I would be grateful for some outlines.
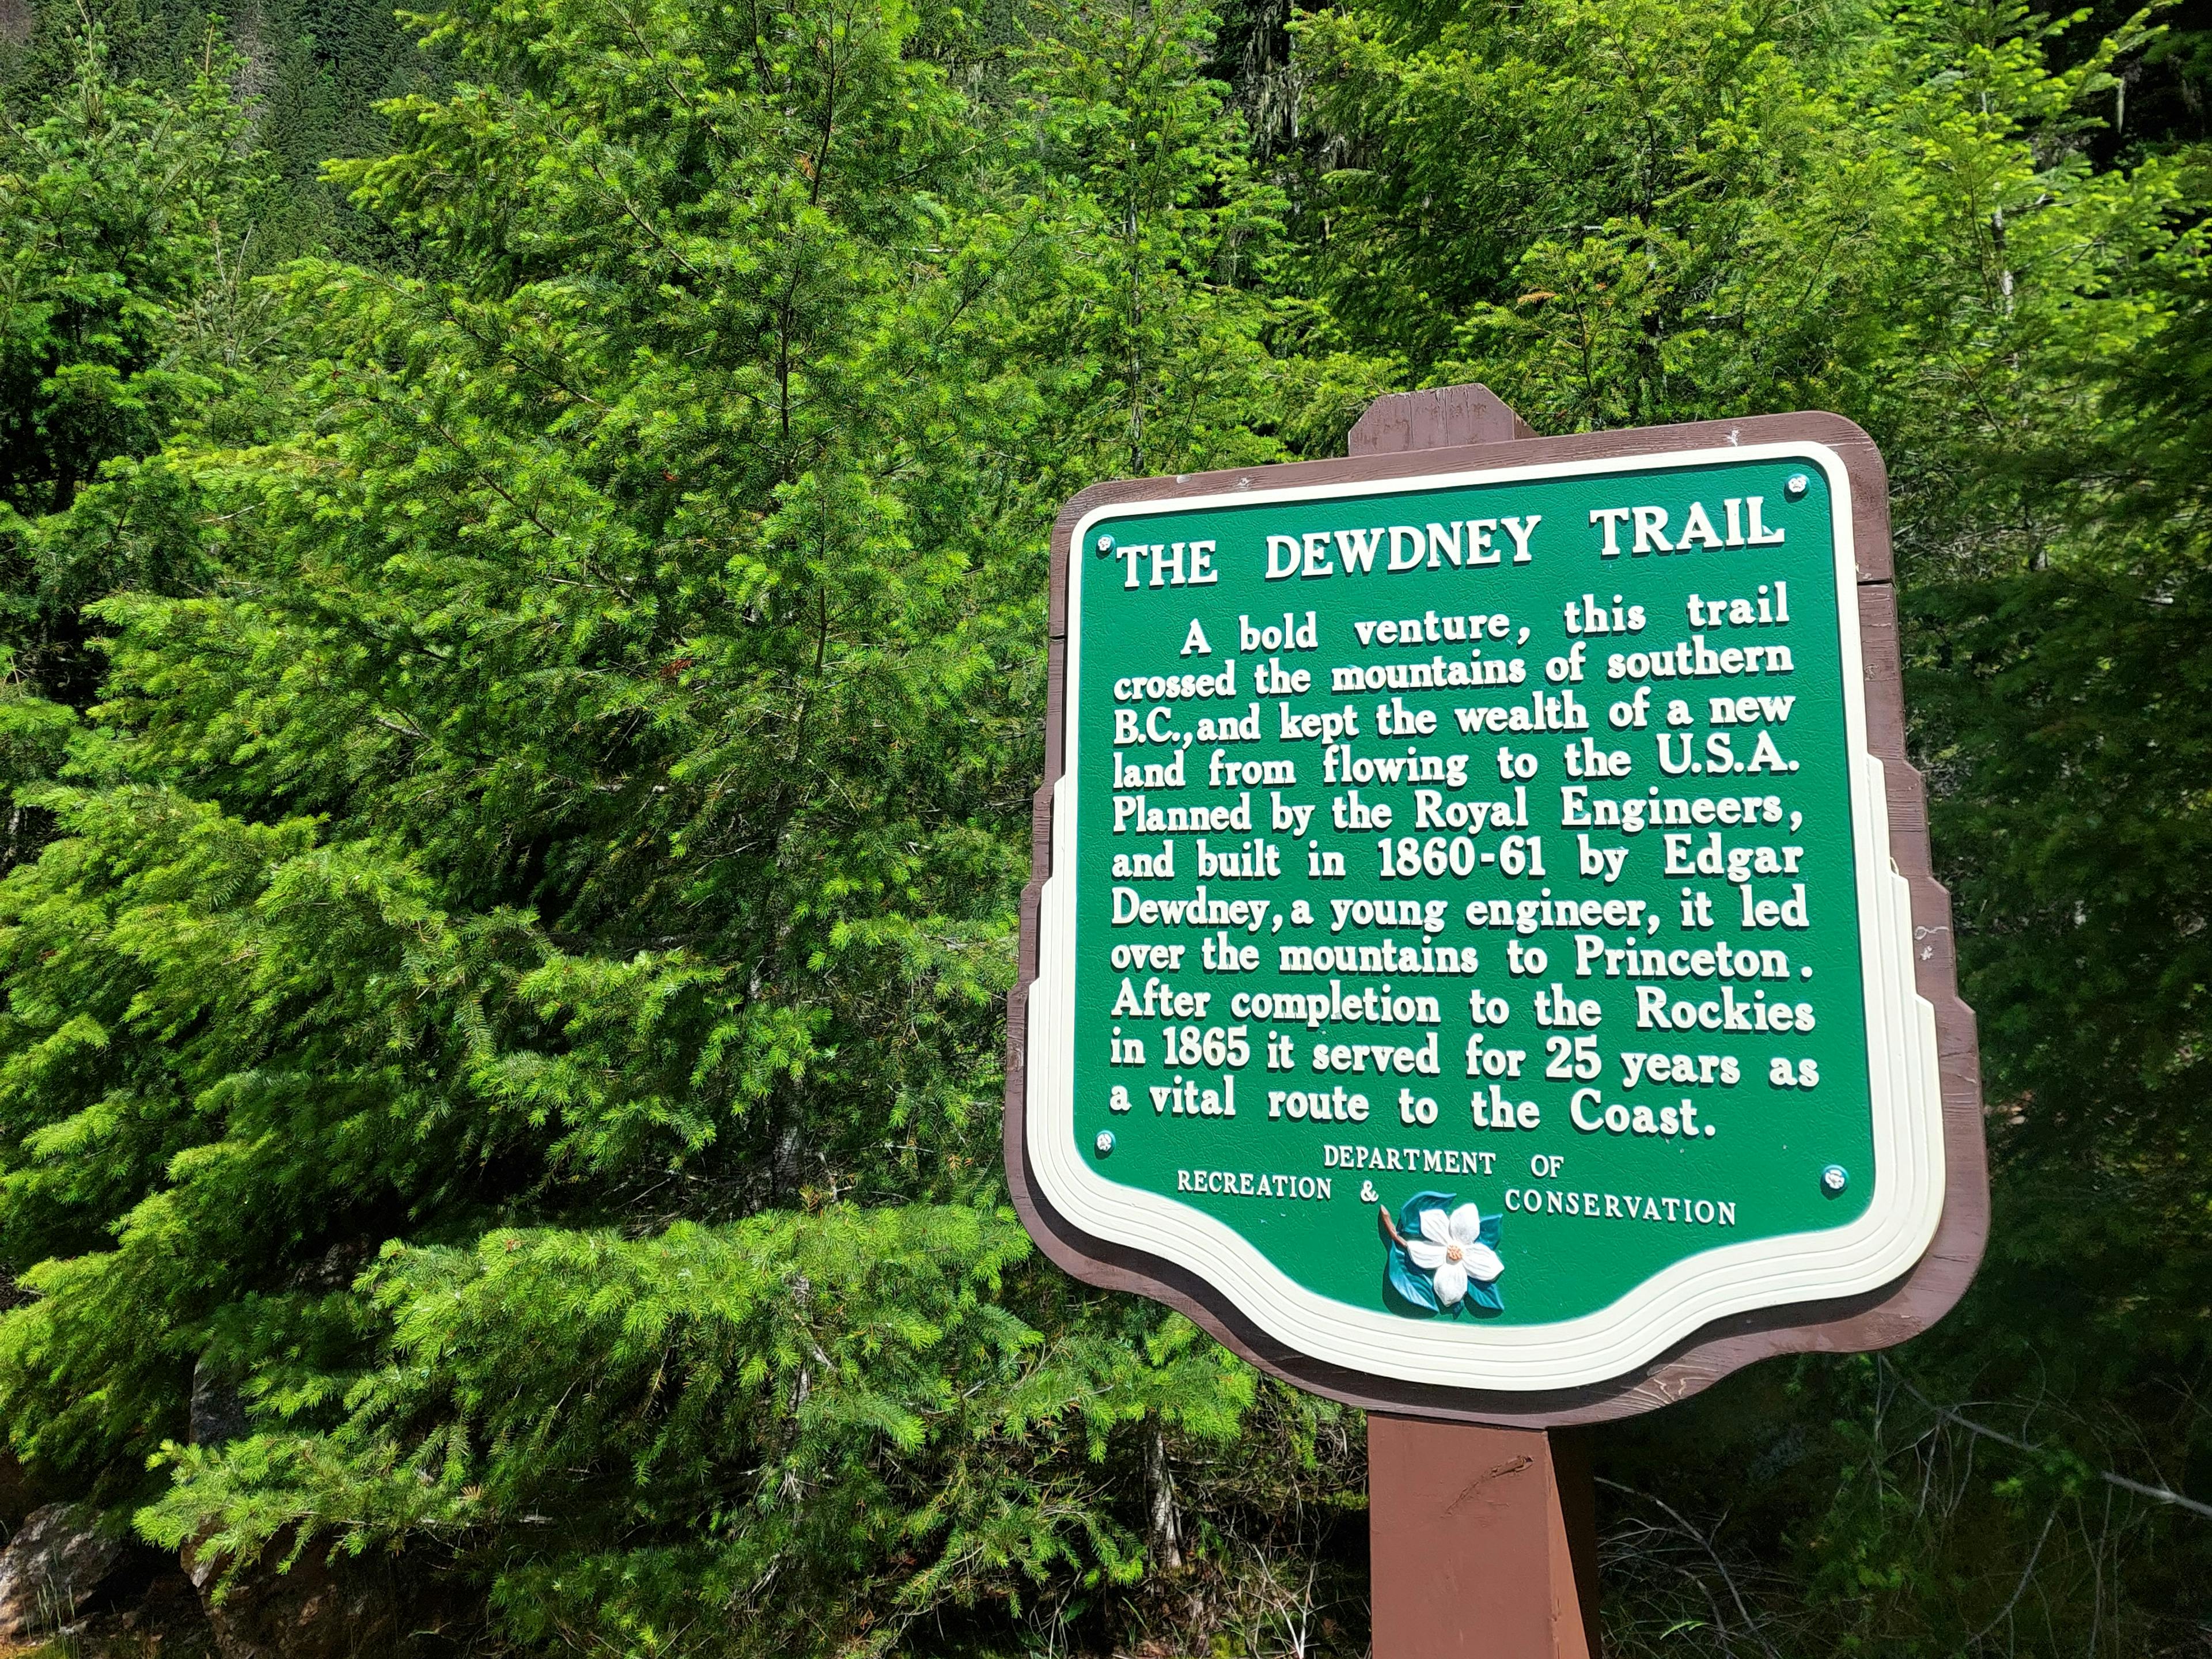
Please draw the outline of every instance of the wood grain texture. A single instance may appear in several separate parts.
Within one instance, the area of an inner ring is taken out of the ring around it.
[[[1345,1402],[1388,1413],[1525,1427],[1589,1423],[1635,1414],[1684,1399],[1759,1358],[1799,1352],[1859,1352],[1893,1346],[1926,1328],[1958,1302],[1978,1263],[1989,1230],[1989,1196],[1975,1020],[1957,994],[1949,896],[1932,876],[1924,783],[1907,760],[1885,465],[1868,434],[1839,416],[1809,412],[1605,433],[1372,451],[1339,459],[1101,483],[1075,495],[1058,515],[1052,548],[1045,769],[1033,812],[1032,874],[1021,901],[1020,980],[1009,1001],[1005,1158],[1010,1192],[1022,1219],[1048,1258],[1085,1282],[1150,1297],[1183,1311],[1245,1359],[1297,1385]],[[1316,1361],[1260,1330],[1194,1273],[1144,1252],[1091,1238],[1055,1211],[1033,1182],[1025,1150],[1026,1001],[1037,969],[1039,896],[1051,869],[1052,787],[1064,771],[1068,562],[1074,526],[1096,506],[1354,482],[1807,440],[1825,445],[1839,456],[1850,482],[1870,748],[1885,765],[1892,860],[1911,890],[1917,989],[1933,1008],[1937,1029],[1948,1189],[1936,1237],[1914,1268],[1888,1285],[1861,1296],[1747,1314],[1714,1322],[1634,1371],[1598,1385],[1534,1393],[1449,1389],[1397,1382]],[[1454,398],[1419,392],[1354,428],[1355,442],[1406,443],[1460,434],[1492,393]]]
[[[1349,455],[1358,457],[1509,441],[1534,437],[1533,429],[1487,386],[1480,383],[1384,396],[1371,404],[1352,429],[1346,443]]]
[[[1598,1587],[1594,1488],[1586,1448],[1577,1432],[1491,1427],[1375,1413],[1368,1417],[1372,1652],[1376,1659],[1594,1659],[1598,1649]]]

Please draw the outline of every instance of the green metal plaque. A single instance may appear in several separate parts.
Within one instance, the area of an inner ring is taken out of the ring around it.
[[[1170,1264],[1241,1324],[1318,1364],[1407,1385],[1528,1395],[1582,1389],[1633,1372],[1717,1321],[1869,1293],[1911,1272],[1936,1235],[1948,1184],[1935,1011],[1916,989],[1911,892],[1893,866],[1884,765],[1871,745],[1850,471],[1829,446],[1801,439],[1538,464],[1301,484],[1293,468],[1215,490],[1103,502],[1079,514],[1066,544],[1057,757],[1020,1069],[1025,1176],[1065,1231],[1123,1260]]]

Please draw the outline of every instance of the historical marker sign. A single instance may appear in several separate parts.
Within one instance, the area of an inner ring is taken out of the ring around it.
[[[1984,1204],[1970,1020],[1952,991],[1946,901],[1929,877],[1917,781],[1903,764],[1881,470],[1864,435],[1835,417],[1804,416],[1105,486],[1070,504],[1057,547],[1052,727],[1012,1059],[1008,1168],[1031,1230],[1073,1271],[1182,1304],[1252,1357],[1311,1387],[1401,1409],[1558,1421],[1658,1404],[1762,1352],[1894,1341],[1949,1305],[1972,1267]]]

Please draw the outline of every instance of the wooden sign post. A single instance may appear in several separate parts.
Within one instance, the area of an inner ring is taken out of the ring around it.
[[[1542,440],[1481,386],[1382,398],[1353,429],[1349,459],[1095,486],[1067,505],[1054,535],[1047,752],[1010,1028],[1006,1161],[1016,1206],[1046,1253],[1079,1278],[1177,1306],[1251,1362],[1296,1384],[1369,1409],[1376,1659],[1580,1658],[1596,1650],[1594,1513],[1585,1448],[1562,1429],[1661,1407],[1768,1354],[1883,1347],[1927,1327],[1964,1292],[1987,1229],[1974,1027],[1954,988],[1948,897],[1929,872],[1923,788],[1905,761],[1883,466],[1864,433],[1818,413]]]
[[[1431,1659],[1528,1655],[1533,1659],[1595,1659],[1599,1648],[1595,1489],[1585,1443],[1571,1431],[1498,1427],[1374,1413],[1368,1419],[1373,1653]],[[1463,386],[1383,398],[1368,410],[1349,436],[1353,457],[1513,441],[1534,434],[1485,386]]]

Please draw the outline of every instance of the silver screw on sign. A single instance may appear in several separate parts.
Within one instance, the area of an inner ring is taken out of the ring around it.
[[[1820,1179],[1822,1189],[1831,1196],[1838,1195],[1845,1190],[1849,1183],[1848,1171],[1839,1164],[1831,1164],[1822,1170]]]
[[[1110,1154],[1115,1145],[1115,1138],[1110,1131],[1102,1130],[1097,1134],[1094,1144],[1097,1154],[1102,1158]]]

